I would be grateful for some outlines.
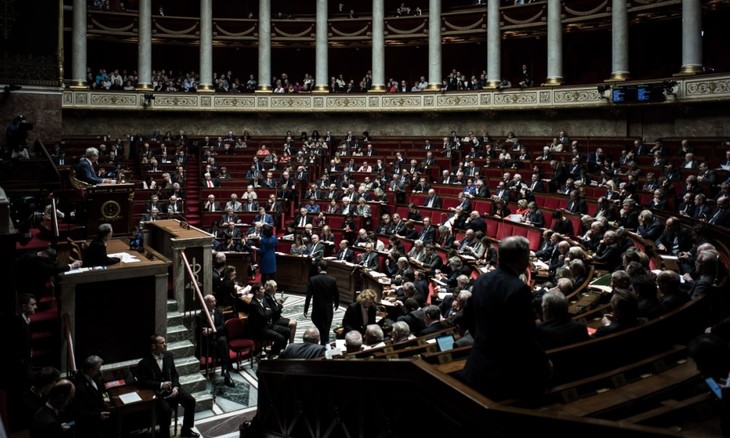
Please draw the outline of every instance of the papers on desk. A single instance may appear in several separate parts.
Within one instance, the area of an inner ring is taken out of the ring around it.
[[[523,216],[520,214],[511,214],[504,218],[506,219],[515,222],[522,222]]]
[[[84,267],[70,270],[65,273],[66,275],[86,272],[98,270],[104,270],[108,268],[105,266],[95,266],[93,267]]]
[[[452,293],[448,292],[438,292],[437,295],[439,299],[440,300],[442,301],[447,297],[452,295]]]
[[[119,398],[124,404],[128,404],[140,401],[142,400],[138,393],[136,392],[131,392],[129,393],[123,394],[119,396]]]
[[[546,263],[541,260],[538,259],[533,262],[533,264],[535,269],[538,270],[549,270],[549,266]]]
[[[120,259],[122,263],[131,263],[140,262],[140,259],[139,259],[135,256],[125,252],[121,252],[121,253],[110,254],[107,256],[112,257],[116,257]]]
[[[432,278],[431,280],[437,284],[441,286],[446,287],[447,285],[448,284],[436,278]]]
[[[475,261],[476,259],[476,258],[470,255],[462,254],[460,254],[460,257],[465,260],[468,261]]]
[[[386,274],[375,271],[370,271],[370,275],[374,278],[377,278],[386,277]]]

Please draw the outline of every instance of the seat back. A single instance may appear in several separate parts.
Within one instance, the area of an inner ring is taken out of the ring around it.
[[[225,321],[224,327],[225,327],[226,336],[228,340],[241,339],[246,337],[246,319],[234,317]]]

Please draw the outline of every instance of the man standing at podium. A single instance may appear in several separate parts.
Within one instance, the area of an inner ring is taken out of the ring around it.
[[[312,311],[312,321],[319,331],[321,335],[320,343],[325,346],[329,340],[329,335],[334,311],[339,305],[339,294],[335,278],[328,275],[326,271],[327,263],[325,260],[319,260],[318,267],[319,274],[311,277],[308,284],[304,309],[304,316],[307,317],[310,303],[313,298]]]
[[[93,147],[90,147],[86,149],[84,157],[82,157],[76,167],[76,178],[81,181],[94,185],[101,184],[112,184],[116,182],[111,179],[102,178],[97,175],[94,168],[94,164],[99,160],[99,150]]]

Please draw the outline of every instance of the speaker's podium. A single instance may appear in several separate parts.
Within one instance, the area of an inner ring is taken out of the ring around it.
[[[127,240],[113,239],[107,244],[107,253],[123,255],[123,261],[107,267],[83,268],[60,274],[61,293],[60,298],[60,315],[67,314],[72,338],[75,342],[75,354],[78,362],[92,354],[100,355],[107,364],[136,360],[149,348],[148,337],[155,333],[165,334],[167,323],[167,307],[168,267],[171,263],[164,258],[148,251],[144,254],[130,250]],[[64,372],[68,367],[66,345],[64,341],[61,361]]]
[[[134,191],[134,183],[121,183],[119,184],[104,184],[86,187],[84,193],[87,220],[86,222],[88,238],[96,237],[98,226],[103,223],[111,223],[115,235],[129,235],[134,230],[133,215]]]
[[[164,220],[145,222],[144,227],[144,243],[161,254],[172,262],[172,271],[171,275],[174,293],[173,299],[177,300],[180,311],[196,309],[194,292],[186,272],[180,250],[184,252],[196,281],[201,285],[200,289],[203,294],[212,293],[212,252],[214,237],[213,235],[179,220],[170,219]]]

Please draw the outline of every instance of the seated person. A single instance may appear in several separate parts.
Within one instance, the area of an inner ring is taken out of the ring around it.
[[[640,325],[644,321],[638,317],[638,302],[634,296],[627,290],[614,288],[612,296],[610,301],[612,312],[605,315],[602,319],[602,326],[597,329],[593,336],[595,338],[601,337]]]
[[[96,238],[91,242],[84,253],[83,266],[87,267],[102,266],[109,266],[120,262],[120,259],[116,257],[108,257],[106,250],[107,245],[111,238],[113,233],[112,226],[108,223],[104,223],[99,226]]]
[[[324,345],[320,345],[320,334],[317,328],[312,327],[305,330],[302,343],[291,343],[285,348],[280,356],[280,359],[313,359],[325,356],[326,349]]]
[[[571,316],[568,311],[569,306],[564,294],[558,290],[550,290],[543,295],[542,300],[542,323],[538,324],[538,341],[542,347],[546,350],[583,341],[589,339],[588,331],[585,325],[571,319]],[[559,281],[569,281],[571,280],[563,278]]]
[[[176,409],[178,404],[182,405],[184,409],[184,418],[180,437],[199,437],[198,433],[192,430],[194,425],[195,399],[181,387],[173,356],[168,352],[165,338],[154,334],[150,339],[150,352],[141,359],[137,367],[137,379],[139,388],[154,390],[157,395],[155,403],[158,419],[160,426],[160,437],[165,438],[170,438],[170,425],[173,409]]]

